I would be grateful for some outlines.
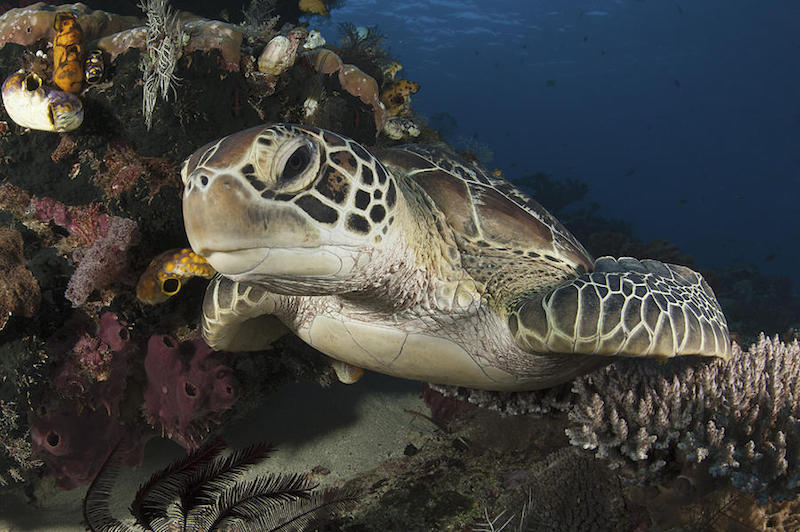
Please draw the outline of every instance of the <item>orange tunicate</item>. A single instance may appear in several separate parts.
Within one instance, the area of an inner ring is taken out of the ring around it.
[[[316,14],[326,16],[329,14],[327,9],[324,3],[320,0],[299,0],[298,6],[300,10],[306,13],[312,14]]]
[[[83,32],[75,16],[68,12],[58,12],[53,23],[56,34],[53,41],[54,82],[62,91],[76,93],[80,91],[84,79],[83,64]]]
[[[384,90],[381,95],[381,100],[385,107],[388,115],[395,116],[405,114],[410,110],[410,95],[418,92],[420,85],[416,82],[405,80],[398,80],[390,83]]]

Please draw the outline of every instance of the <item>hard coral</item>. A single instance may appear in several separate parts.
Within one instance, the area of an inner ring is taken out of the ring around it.
[[[800,424],[797,420],[800,415],[800,346],[797,341],[788,345],[763,336],[745,352],[735,343],[732,358],[725,364],[721,360],[695,367],[683,360],[656,366],[643,365],[638,361],[623,361],[575,382],[573,390],[577,395],[576,403],[570,415],[571,426],[567,431],[572,444],[596,451],[597,457],[609,459],[612,465],[633,468],[641,478],[651,477],[668,463],[701,464],[714,476],[728,479],[733,486],[756,496],[759,502],[790,500],[800,494]]]
[[[0,269],[4,273],[0,279],[0,331],[4,328],[12,314],[19,314],[26,317],[32,317],[38,309],[40,298],[40,290],[38,282],[31,272],[26,267],[23,252],[23,241],[19,231],[6,227],[0,227]]]
[[[166,435],[187,449],[193,449],[199,446],[212,425],[219,422],[220,414],[232,406],[236,399],[238,385],[231,369],[219,360],[219,355],[201,340],[188,341],[179,344],[174,338],[166,335],[154,335],[149,339],[145,364],[147,384],[144,394],[145,401],[144,410],[149,423],[160,427]]]

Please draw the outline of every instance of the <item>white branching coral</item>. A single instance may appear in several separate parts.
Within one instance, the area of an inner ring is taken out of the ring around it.
[[[179,81],[175,73],[175,69],[182,54],[183,47],[187,40],[187,36],[177,14],[168,4],[168,0],[142,0],[139,6],[145,13],[147,17],[146,28],[146,46],[140,65],[143,75],[144,88],[142,105],[145,122],[148,129],[152,127],[152,116],[159,92],[165,101],[169,100],[170,92],[175,93],[175,88]]]
[[[614,465],[634,468],[644,478],[662,469],[668,463],[701,464],[715,477],[728,478],[733,486],[756,496],[759,502],[791,500],[800,493],[800,348],[798,341],[788,344],[763,336],[746,352],[734,343],[732,358],[727,363],[720,361],[694,366],[683,362],[654,366],[628,361],[621,362],[574,382],[575,404],[569,415],[571,427],[566,431],[572,444],[595,451],[597,456],[608,459]]]

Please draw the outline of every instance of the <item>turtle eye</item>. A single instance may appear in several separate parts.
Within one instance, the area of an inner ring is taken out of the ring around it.
[[[285,181],[292,180],[302,173],[308,166],[311,160],[311,153],[309,148],[306,144],[297,148],[290,156],[287,160],[280,178]]]
[[[319,150],[316,144],[307,138],[298,135],[281,144],[271,155],[272,162],[271,175],[275,176],[275,192],[283,194],[296,194],[313,184],[319,165]],[[256,168],[260,167],[256,163]]]
[[[181,284],[180,280],[176,278],[169,278],[164,280],[162,284],[162,292],[167,295],[171,296],[175,294],[180,290]]]

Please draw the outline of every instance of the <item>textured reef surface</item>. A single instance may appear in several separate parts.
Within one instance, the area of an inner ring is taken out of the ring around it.
[[[177,477],[165,499],[220,496],[190,474],[231,483],[231,499],[271,495],[282,503],[304,501],[324,506],[325,530],[797,530],[800,468],[800,302],[787,297],[789,279],[761,275],[755,266],[743,264],[704,273],[721,301],[737,341],[730,362],[618,363],[554,389],[528,393],[488,393],[450,387],[418,385],[427,408],[407,414],[431,426],[426,438],[400,442],[403,452],[369,471],[338,480],[317,498],[310,491],[325,480],[325,471],[296,471],[243,484],[236,477],[266,456],[266,447],[252,447],[221,460],[222,444],[213,438],[296,380],[328,387],[338,379],[328,360],[293,336],[283,336],[265,351],[238,353],[212,352],[197,331],[205,279],[182,280],[177,297],[137,297],[137,281],[152,271],[151,260],[168,250],[188,248],[181,211],[180,165],[198,147],[231,133],[269,121],[301,123],[334,130],[372,148],[411,142],[444,144],[441,136],[413,111],[413,99],[424,96],[424,86],[401,78],[401,67],[383,46],[379,29],[343,25],[340,43],[327,43],[302,19],[326,15],[336,2],[305,0],[283,7],[267,0],[253,0],[239,25],[171,11],[164,1],[150,0],[140,17],[94,11],[81,4],[36,4],[7,11],[0,18],[0,72],[7,77],[22,69],[28,77],[3,87],[5,105],[18,105],[22,98],[5,98],[11,90],[28,102],[21,109],[5,108],[0,124],[0,494],[25,494],[32,511],[58,489],[76,490],[79,499],[94,480],[87,516],[93,529],[110,530],[103,490],[113,490],[112,478],[141,463],[148,440],[167,438],[194,454],[158,474],[137,500],[141,503],[155,482]],[[636,256],[695,266],[677,247],[665,241],[637,242],[625,221],[601,219],[595,206],[577,207],[587,185],[536,174],[514,179],[568,226],[594,255]],[[76,39],[92,62],[78,65],[93,81],[79,80],[75,93],[52,88],[57,77],[71,75],[69,39]],[[259,523],[277,523],[297,507],[264,503]],[[71,34],[59,13],[69,13],[82,29],[82,35]],[[11,118],[20,112],[28,119],[26,128]],[[61,63],[54,61],[60,43],[66,48]],[[81,120],[75,128],[75,105],[80,105]]]

